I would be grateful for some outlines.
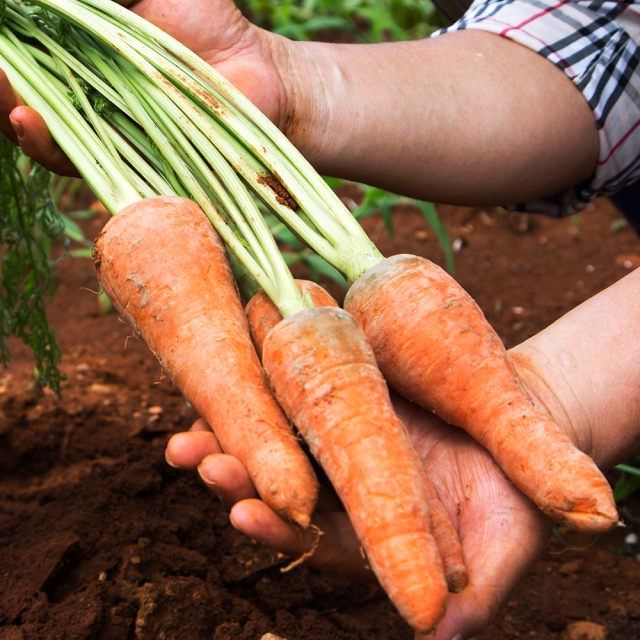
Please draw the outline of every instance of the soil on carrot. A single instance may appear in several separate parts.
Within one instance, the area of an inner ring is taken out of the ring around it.
[[[288,640],[410,640],[413,636],[379,588],[327,576],[303,566],[281,573],[286,560],[237,533],[229,524],[226,511],[192,474],[171,468],[163,461],[164,446],[172,433],[188,429],[196,417],[146,348],[115,315],[99,315],[95,292],[97,285],[90,260],[65,258],[56,268],[57,292],[50,313],[64,352],[62,367],[67,378],[61,399],[43,391],[34,383],[32,360],[24,347],[16,343],[11,367],[0,374],[0,640],[258,640],[268,631]],[[439,208],[456,247],[456,277],[475,298],[508,346],[513,346],[640,265],[640,242],[610,203],[602,200],[578,218],[558,221],[495,210]],[[640,638],[640,549],[624,540],[640,527],[640,500],[634,496],[620,505],[628,527],[597,539],[581,539],[562,531],[549,540],[547,551],[526,576],[492,624],[477,640],[524,638]],[[384,254],[417,253],[444,265],[444,256],[433,233],[417,211],[408,207],[395,210],[395,238],[390,238],[381,219],[372,216],[363,223]],[[95,236],[106,219],[102,214],[84,224],[88,238]],[[589,636],[578,635],[574,622],[590,621]]]

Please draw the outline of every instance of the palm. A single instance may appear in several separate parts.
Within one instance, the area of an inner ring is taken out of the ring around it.
[[[441,500],[460,536],[464,557],[469,573],[469,584],[461,594],[451,595],[445,619],[440,624],[437,639],[448,640],[461,631],[468,637],[485,626],[540,552],[549,532],[549,524],[530,501],[509,482],[485,450],[461,430],[443,422],[431,414],[401,398],[395,398],[396,410],[408,429],[415,447],[422,459]],[[174,436],[166,452],[172,463],[184,468],[198,469],[205,482],[212,486],[231,509],[231,520],[238,529],[267,546],[297,558],[312,545],[313,532],[303,534],[281,520],[258,499],[243,468],[236,459],[221,453],[214,436],[200,420],[191,433]],[[356,538],[346,514],[328,490],[323,491],[313,521],[323,532],[318,548],[307,561],[309,565],[355,580],[373,580],[372,574],[364,565]]]
[[[550,525],[533,504],[509,482],[489,454],[464,432],[435,418],[418,407],[403,400],[396,400],[396,409],[408,428],[415,446],[422,459],[441,500],[459,533],[469,574],[469,584],[463,592],[450,597],[446,616],[439,628],[437,638],[449,638],[463,630],[467,637],[485,626],[540,552],[548,536]]]
[[[280,99],[283,94],[281,78],[271,58],[272,49],[285,45],[284,40],[262,31],[246,20],[231,0],[141,0],[132,7],[133,11],[163,30],[200,56],[233,83],[269,117],[274,121],[279,117]]]

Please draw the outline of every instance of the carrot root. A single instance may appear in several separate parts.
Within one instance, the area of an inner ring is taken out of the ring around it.
[[[422,474],[427,492],[433,535],[442,560],[444,572],[449,591],[453,593],[460,593],[468,583],[468,572],[464,562],[461,543],[459,537],[426,472],[423,467]]]
[[[306,528],[316,503],[318,487],[314,472],[285,416],[270,392],[262,369],[250,339],[247,321],[233,279],[224,245],[200,208],[189,200],[175,197],[158,197],[140,201],[127,207],[109,221],[97,239],[94,250],[94,261],[100,283],[121,315],[146,342],[185,397],[212,427],[224,451],[237,457],[244,463],[262,499],[282,517]]]
[[[375,358],[355,320],[343,310],[325,307],[300,312],[280,322],[268,335],[264,345],[263,362],[278,401],[298,428],[327,474],[344,504],[374,572],[403,617],[418,631],[425,632],[433,629],[443,614],[447,591],[440,556],[432,535],[426,490],[421,475],[421,466],[404,427],[393,411],[386,384],[376,365]]]
[[[460,592],[468,582],[468,574],[463,560],[461,544],[456,531],[427,476],[423,470],[423,480],[426,485],[429,511],[431,515],[432,530],[434,538],[442,559],[446,581],[451,592]],[[245,309],[248,318],[252,336],[256,350],[261,358],[264,339],[271,329],[283,319],[277,308],[262,290],[250,300]],[[313,282],[305,280],[296,280],[301,292],[309,292],[316,307],[339,307],[338,302],[319,285]]]
[[[365,273],[350,289],[345,300],[345,308],[352,313],[363,328],[374,351],[380,368],[390,385],[412,401],[432,410],[446,421],[463,428],[486,447],[514,484],[556,522],[589,533],[605,532],[617,525],[618,517],[610,485],[590,458],[578,450],[547,414],[536,409],[521,385],[503,344],[471,297],[446,273],[428,260],[414,256],[400,255],[383,261]]]

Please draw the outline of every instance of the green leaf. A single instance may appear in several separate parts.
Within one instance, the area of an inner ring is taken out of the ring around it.
[[[92,259],[92,248],[84,248],[82,249],[73,249],[68,251],[69,255],[74,258],[85,258]]]
[[[58,368],[61,356],[55,333],[47,320],[46,303],[53,295],[54,281],[48,254],[52,243],[61,237],[65,224],[51,198],[49,172],[37,165],[31,168],[18,151],[9,141],[0,135],[0,252],[2,256],[0,276],[0,357],[5,367],[9,364],[11,356],[7,342],[10,337],[19,337],[34,353],[40,383],[59,393],[63,377]]]
[[[89,219],[94,217],[97,215],[95,210],[89,209],[80,209],[82,210],[77,210],[67,213],[66,215],[74,220],[79,219]]]
[[[454,258],[450,237],[447,230],[434,205],[430,203],[422,201],[414,201],[416,206],[420,209],[423,215],[433,230],[437,238],[440,245],[444,251],[447,271],[453,276],[455,271]]]
[[[64,225],[64,235],[69,239],[77,243],[92,244],[86,238],[81,228],[72,218],[67,215],[61,214]]]
[[[337,178],[325,176],[323,176],[324,181],[326,182],[329,187],[335,190],[336,188],[345,182],[344,180]]]
[[[624,471],[614,486],[614,499],[618,502],[625,499],[633,494],[640,489],[640,475],[632,474],[625,472]]]
[[[304,245],[300,241],[288,228],[283,225],[283,226],[279,228],[272,232],[275,238],[280,242],[287,245],[293,249],[300,251],[304,249]]]
[[[385,190],[365,185],[361,185],[364,192],[363,202],[353,211],[353,216],[357,219],[366,217],[378,211],[384,199],[390,195]]]
[[[620,477],[614,487],[614,500],[621,501],[640,490],[640,456],[636,456],[623,464],[618,464],[615,468],[622,472]]]

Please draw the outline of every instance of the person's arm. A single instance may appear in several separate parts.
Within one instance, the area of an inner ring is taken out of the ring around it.
[[[535,399],[548,409],[580,449],[593,458],[600,468],[606,470],[640,452],[640,268],[582,304],[539,333],[509,352],[521,379]]]
[[[355,180],[421,199],[473,206],[514,204],[555,193],[589,177],[594,172],[599,146],[594,119],[586,100],[563,72],[537,53],[506,38],[483,31],[457,31],[433,39],[374,45],[350,45],[315,43],[295,43],[285,78],[289,100],[287,120],[278,123],[321,173]]]
[[[599,146],[593,115],[583,96],[564,73],[539,54],[506,38],[481,31],[460,31],[421,41],[365,45],[294,42],[255,27],[243,18],[232,2],[219,0],[173,4],[158,0],[141,0],[132,9],[175,36],[223,73],[251,99],[292,139],[320,173],[356,180],[426,200],[479,206],[513,204],[555,193],[589,177],[594,171]],[[27,153],[46,166],[53,166],[46,158],[56,151],[34,115],[19,108],[8,122],[11,104],[6,83],[0,77],[0,128],[11,135],[17,123],[24,130],[20,141]]]

